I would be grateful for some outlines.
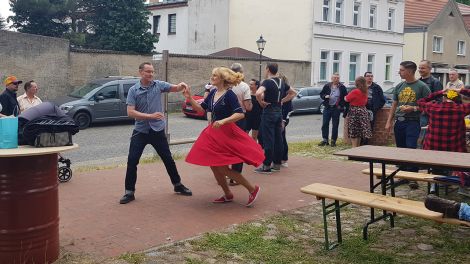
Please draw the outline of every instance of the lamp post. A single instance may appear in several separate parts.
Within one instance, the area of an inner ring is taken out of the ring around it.
[[[264,40],[262,34],[259,39],[256,42],[260,55],[259,56],[259,80],[261,83],[261,79],[262,63],[262,53],[264,49],[266,42],[266,40]]]

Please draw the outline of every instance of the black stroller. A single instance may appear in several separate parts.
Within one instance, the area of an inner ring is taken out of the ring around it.
[[[58,167],[58,178],[59,182],[63,183],[64,182],[68,182],[72,177],[72,171],[70,167],[71,166],[71,162],[70,159],[65,158],[59,154],[58,153],[59,160],[58,158],[58,163],[64,165]]]

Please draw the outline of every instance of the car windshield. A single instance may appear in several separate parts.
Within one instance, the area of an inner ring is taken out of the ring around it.
[[[391,94],[393,93],[394,89],[394,87],[393,87],[391,88],[390,88],[385,91],[384,92],[384,93]]]
[[[83,86],[80,87],[69,94],[69,96],[77,98],[82,98],[91,91],[96,88],[100,86],[101,86],[101,84],[95,83],[88,83]]]

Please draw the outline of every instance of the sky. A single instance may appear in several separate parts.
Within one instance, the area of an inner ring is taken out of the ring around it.
[[[10,7],[9,4],[9,0],[0,0],[0,16],[4,17],[2,18],[7,18],[9,16],[13,15],[13,13],[9,11]]]

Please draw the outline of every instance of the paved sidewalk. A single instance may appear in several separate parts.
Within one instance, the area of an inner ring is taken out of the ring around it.
[[[140,165],[138,169],[136,200],[121,206],[118,202],[124,191],[124,182],[125,168],[121,168],[74,174],[70,182],[60,184],[59,190],[60,212],[60,241],[65,250],[77,253],[87,253],[98,259],[117,256],[127,252],[140,251],[171,242],[193,237],[208,231],[221,230],[231,225],[272,215],[280,211],[302,207],[316,201],[315,197],[308,196],[300,192],[300,187],[316,182],[331,184],[363,190],[367,190],[369,185],[368,178],[359,172],[368,166],[366,164],[338,161],[319,160],[310,158],[292,157],[289,161],[289,168],[282,168],[282,172],[269,175],[260,175],[253,172],[254,166],[244,166],[244,175],[254,184],[261,185],[261,193],[253,208],[248,208],[244,206],[248,198],[248,192],[241,186],[232,187],[235,197],[235,202],[226,204],[213,204],[209,202],[223,194],[208,168],[193,165],[177,160],[177,166],[182,177],[183,183],[193,191],[193,197],[187,197],[174,194],[169,178],[162,163]]]

